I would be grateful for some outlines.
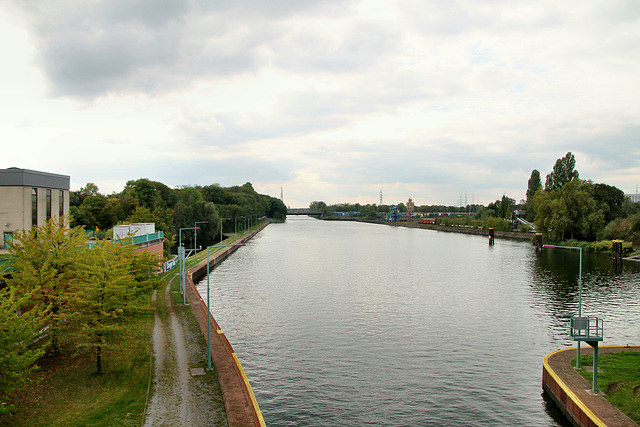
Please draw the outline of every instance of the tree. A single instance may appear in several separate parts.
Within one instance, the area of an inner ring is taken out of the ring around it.
[[[29,346],[36,334],[43,324],[37,310],[21,312],[20,308],[25,303],[15,298],[17,294],[8,288],[0,290],[0,402],[9,402],[14,394],[31,383],[30,374],[38,368],[35,363],[42,355],[44,351],[41,347]],[[14,405],[0,404],[0,415],[11,411],[15,409]],[[28,298],[29,294],[22,296]]]
[[[66,307],[68,289],[77,277],[78,273],[77,260],[86,249],[86,235],[81,228],[68,228],[66,218],[59,220],[53,218],[41,226],[17,232],[10,247],[15,272],[7,282],[20,311],[25,313],[31,311],[48,327],[48,336],[50,340],[50,349],[56,354],[59,350],[59,339],[64,326],[61,317]]]
[[[614,219],[623,216],[623,208],[625,197],[624,192],[616,187],[601,183],[593,184],[593,194],[596,201],[605,213],[605,222],[608,223]]]
[[[579,237],[586,239],[594,239],[597,232],[604,227],[604,212],[593,197],[593,184],[579,179],[574,179],[561,188],[549,191],[538,192],[535,197],[536,221],[536,227],[541,232],[551,234],[552,238],[559,238],[564,240],[567,235],[572,239]]]
[[[561,188],[566,184],[574,179],[580,178],[577,170],[575,170],[575,164],[576,164],[574,155],[569,151],[565,156],[565,157],[557,159],[552,171],[546,178],[545,189],[552,190]]]
[[[525,207],[527,220],[533,221],[535,217],[535,208],[534,199],[536,192],[542,189],[542,183],[540,173],[538,170],[534,169],[531,174],[530,178],[528,181],[528,188],[526,194],[526,200]]]
[[[80,274],[74,285],[70,290],[68,298],[69,309],[65,314],[65,319],[76,348],[81,349],[89,348],[95,350],[97,374],[102,374],[102,353],[103,349],[115,346],[125,337],[130,323],[138,316],[151,310],[148,296],[155,287],[156,283],[154,272],[158,265],[158,260],[146,252],[136,253],[133,247],[102,239],[90,250],[86,250],[78,260]]]

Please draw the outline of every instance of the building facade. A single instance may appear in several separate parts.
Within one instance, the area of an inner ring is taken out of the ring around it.
[[[50,219],[69,215],[70,176],[16,168],[9,168],[0,170],[0,229],[2,233],[2,241],[0,241],[0,248],[6,248],[5,240],[11,241],[15,232],[24,229],[29,229],[35,225],[40,226]]]

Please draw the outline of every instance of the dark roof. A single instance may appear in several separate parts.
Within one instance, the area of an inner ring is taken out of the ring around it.
[[[33,187],[59,189],[66,190],[70,190],[70,177],[66,175],[56,174],[12,167],[5,169],[0,169],[0,186],[14,186]]]

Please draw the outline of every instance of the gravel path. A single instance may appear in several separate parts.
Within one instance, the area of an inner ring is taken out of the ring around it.
[[[191,313],[183,312],[182,307],[174,308],[171,302],[171,284],[177,275],[170,280],[166,288],[165,299],[169,318],[161,318],[156,307],[155,312],[155,323],[153,335],[153,343],[155,359],[155,371],[152,397],[146,411],[145,426],[203,426],[228,426],[221,391],[214,370],[203,375],[192,376],[193,368],[204,368],[206,364],[206,349],[204,339]]]

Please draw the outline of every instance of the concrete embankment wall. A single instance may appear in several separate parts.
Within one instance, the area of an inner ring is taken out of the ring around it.
[[[564,382],[561,378],[551,367],[549,363],[549,358],[559,352],[554,352],[545,357],[543,364],[543,389],[552,399],[558,406],[565,416],[571,421],[573,425],[583,427],[606,426],[572,391]]]
[[[576,347],[553,352],[545,357],[543,363],[543,371],[542,386],[545,391],[557,405],[572,424],[581,427],[601,426],[616,427],[637,427],[637,424],[608,401],[601,393],[595,394],[591,391],[592,385],[583,378],[572,366],[572,359],[576,358]],[[640,351],[640,346],[630,346],[605,346],[599,347],[600,356],[607,353],[634,352]],[[582,355],[593,354],[593,349],[585,345],[582,349]]]
[[[476,235],[489,236],[489,231],[485,229],[478,229],[462,227],[450,227],[432,224],[427,224],[419,223],[416,221],[405,221],[391,222],[380,220],[368,220],[356,218],[333,218],[325,220],[336,221],[344,221],[361,222],[401,227],[426,229],[445,232],[451,232]],[[494,232],[494,236],[500,238],[504,238],[526,240],[531,240],[535,237],[533,233],[528,233],[510,232],[495,230]]]
[[[209,339],[211,343],[211,352],[212,362],[217,372],[225,404],[229,426],[266,426],[250,384],[231,345],[213,316],[209,313],[206,304],[198,292],[194,283],[207,276],[207,259],[188,270],[186,286],[186,295],[195,317],[205,337],[207,336],[207,316],[209,317],[210,327]],[[209,261],[210,269],[219,264],[238,248],[234,247],[226,247],[211,255]],[[269,224],[266,223],[253,232],[249,233],[236,243],[243,243],[249,240]]]

